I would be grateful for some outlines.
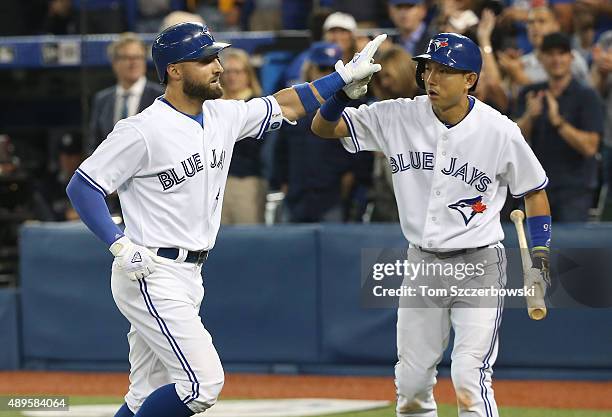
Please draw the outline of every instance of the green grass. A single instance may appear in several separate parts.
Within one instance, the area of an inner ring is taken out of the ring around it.
[[[527,408],[503,407],[500,410],[500,417],[612,417],[612,411],[565,410],[561,409]],[[395,417],[394,406],[391,406],[380,409],[362,412],[327,415],[319,417]],[[120,404],[124,400],[120,397],[75,397],[69,399],[69,405],[100,404]],[[442,404],[439,407],[439,413],[438,417],[457,417],[456,407]],[[22,417],[22,414],[17,412],[0,412],[0,417]]]

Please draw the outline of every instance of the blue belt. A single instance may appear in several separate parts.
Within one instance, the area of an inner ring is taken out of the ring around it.
[[[184,262],[199,264],[203,264],[206,260],[208,256],[209,251],[205,250],[200,251],[189,251],[186,258]],[[157,251],[157,255],[168,259],[175,260],[179,257],[180,252],[178,248],[159,248]]]

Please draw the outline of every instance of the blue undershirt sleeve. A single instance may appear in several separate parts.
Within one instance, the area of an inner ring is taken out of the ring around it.
[[[119,238],[123,236],[123,232],[119,228],[113,221],[105,201],[104,195],[81,177],[81,175],[75,172],[70,181],[66,189],[67,194],[70,199],[73,206],[86,226],[99,238],[109,246]]]

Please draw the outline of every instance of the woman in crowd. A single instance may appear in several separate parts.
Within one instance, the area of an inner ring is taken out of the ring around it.
[[[380,54],[377,60],[382,66],[382,70],[374,75],[372,82],[372,90],[374,97],[377,101],[402,98],[412,98],[418,94],[418,88],[415,82],[415,66],[411,55],[398,45],[393,45]],[[386,222],[399,221],[399,216],[393,190],[390,167],[384,155],[377,152],[374,157],[373,180],[370,195],[369,209],[366,213],[372,222]]]
[[[377,100],[383,100],[399,98],[413,98],[417,93],[418,88],[414,80],[415,67],[411,55],[402,48],[394,44],[378,56],[378,61],[382,66],[382,70],[374,75],[372,85],[373,93]]]
[[[222,219],[222,224],[254,224],[263,222],[266,185],[262,175],[261,149],[263,142],[252,138],[248,138],[240,141],[235,145],[223,202]],[[250,63],[248,53],[235,47],[223,52],[222,61],[224,69],[221,80],[224,91],[223,99],[247,100],[251,98],[261,96],[262,90],[253,67]]]

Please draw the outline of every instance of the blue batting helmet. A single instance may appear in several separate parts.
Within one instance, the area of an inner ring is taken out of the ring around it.
[[[167,65],[174,63],[195,60],[216,55],[222,50],[230,46],[228,43],[216,42],[214,38],[206,26],[199,23],[190,22],[186,23],[181,23],[170,27],[161,32],[156,38],[152,47],[152,56],[160,82],[167,83]]]
[[[413,60],[417,61],[416,81],[419,86],[424,89],[425,87],[422,75],[425,68],[425,62],[429,60],[460,70],[474,72],[479,76],[482,66],[482,58],[479,47],[468,37],[454,33],[440,33],[431,39],[426,53],[414,57]],[[471,92],[476,86],[477,80],[470,90]]]

